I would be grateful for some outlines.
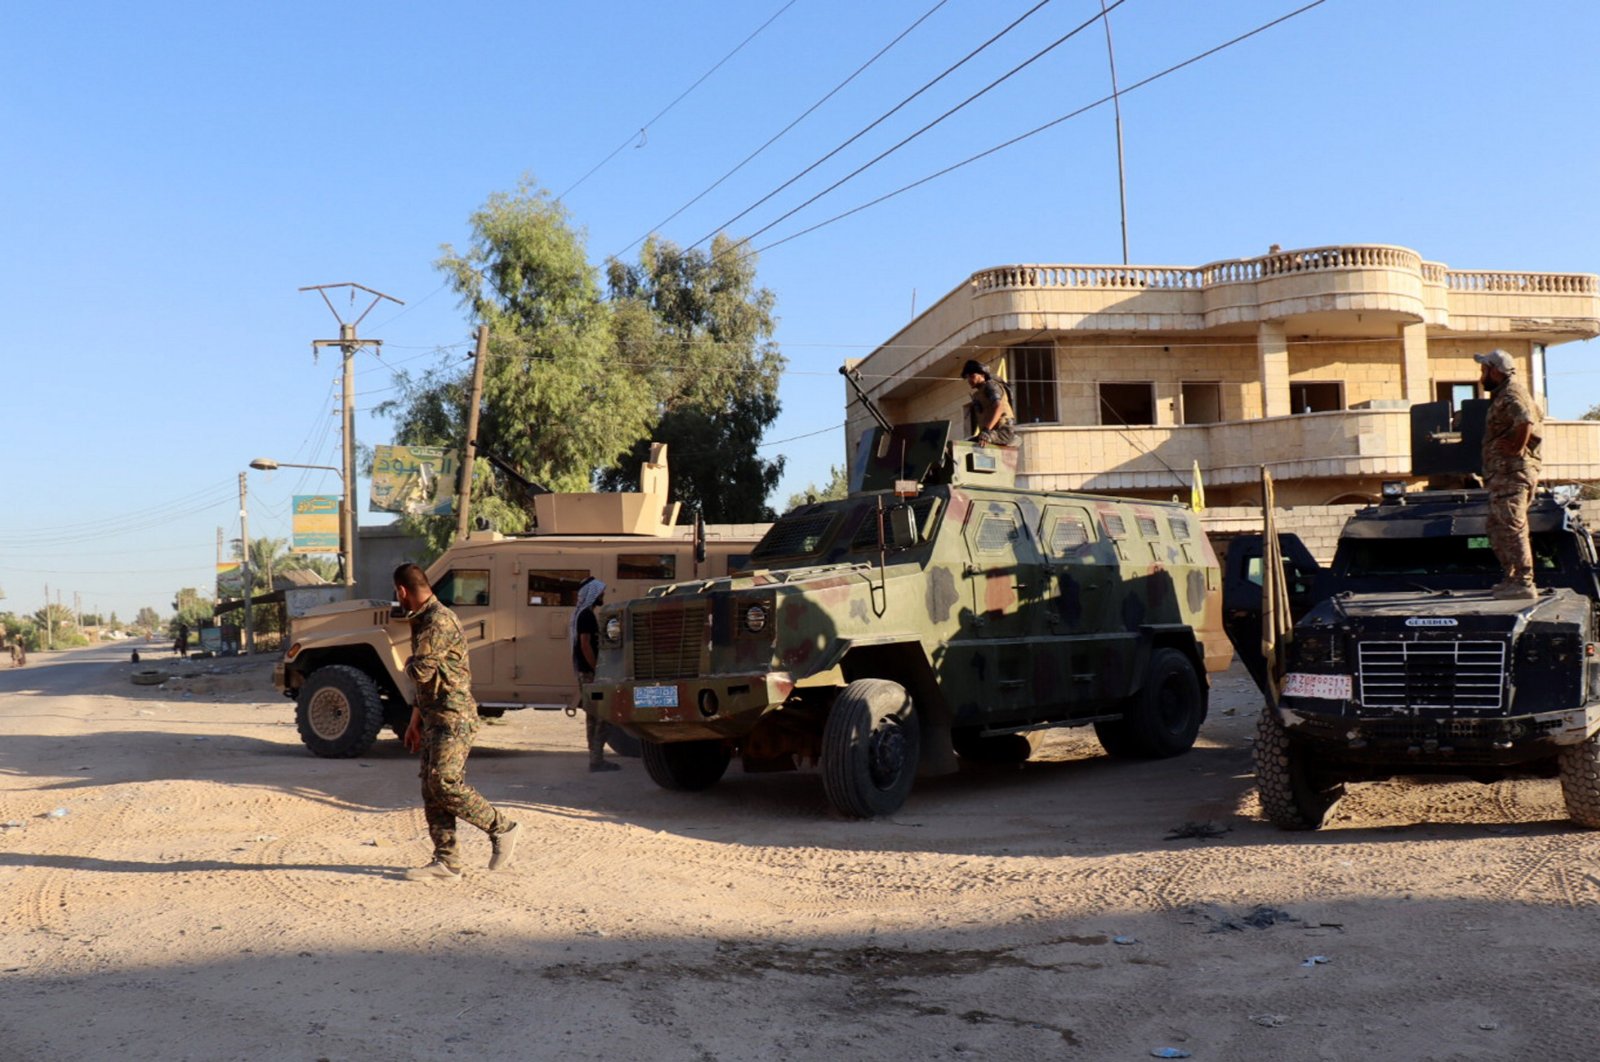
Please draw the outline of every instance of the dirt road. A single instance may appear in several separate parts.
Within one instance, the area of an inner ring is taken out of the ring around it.
[[[660,792],[633,760],[618,774],[589,775],[578,721],[525,712],[483,729],[470,776],[529,827],[515,867],[454,886],[405,884],[395,873],[428,857],[413,762],[390,737],[359,761],[316,760],[300,746],[289,705],[268,687],[270,660],[194,662],[164,688],[132,685],[126,648],[39,655],[0,681],[0,1059],[1035,1059],[1139,1059],[1168,1046],[1202,1059],[1590,1059],[1600,1019],[1600,835],[1568,828],[1554,782],[1395,784],[1357,788],[1318,835],[1281,834],[1256,817],[1247,748],[1257,697],[1237,670],[1221,679],[1199,748],[1159,764],[1110,762],[1087,733],[1057,733],[1023,770],[976,772],[920,784],[901,813],[886,821],[848,822],[829,815],[815,775],[731,776],[703,795]],[[468,827],[464,854],[481,868],[488,843]]]

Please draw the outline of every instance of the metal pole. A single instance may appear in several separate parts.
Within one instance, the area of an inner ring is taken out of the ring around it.
[[[1123,135],[1120,108],[1120,97],[1115,66],[1111,27],[1105,0],[1101,0],[1103,25],[1106,37],[1114,108],[1116,137],[1123,264],[1128,265],[1130,261],[1128,237]]]
[[[47,639],[46,648],[53,651],[53,616],[50,606],[49,586],[47,582],[44,587],[45,603],[44,609],[46,618],[47,632]]]
[[[462,451],[463,456],[458,483],[456,540],[464,539],[468,533],[469,510],[472,490],[472,480],[476,451],[476,436],[478,427],[489,330],[487,325],[478,326],[474,370],[469,402],[465,444]]]
[[[239,478],[241,534],[241,571],[244,599],[244,633],[246,654],[253,654],[254,650],[252,599],[253,595],[253,579],[250,561],[250,548],[247,519],[247,486],[246,473],[240,471]]]
[[[359,346],[356,339],[356,325],[341,323],[341,348],[343,356],[343,393],[342,412],[343,434],[343,477],[344,495],[340,525],[341,545],[344,555],[344,584],[350,594],[356,582],[355,573],[356,533],[355,522],[355,462],[353,357]]]

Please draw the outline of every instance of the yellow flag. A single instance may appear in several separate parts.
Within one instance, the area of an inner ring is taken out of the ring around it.
[[[1199,463],[1197,459],[1193,462],[1190,505],[1195,512],[1203,512],[1205,508],[1204,490]]]

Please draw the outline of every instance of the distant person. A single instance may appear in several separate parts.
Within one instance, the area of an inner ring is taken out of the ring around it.
[[[12,635],[10,642],[10,654],[13,668],[25,666],[26,662],[26,650],[21,633],[17,632]]]
[[[976,360],[968,360],[963,367],[962,376],[974,392],[969,407],[973,428],[972,441],[986,445],[1016,445],[1015,418],[1009,390],[1005,382],[994,379],[986,368]]]
[[[407,562],[396,569],[393,576],[397,602],[411,614],[411,653],[404,670],[416,687],[412,715],[403,737],[407,751],[421,754],[422,797],[435,855],[426,866],[405,871],[407,881],[458,881],[464,876],[457,849],[456,822],[458,817],[486,832],[492,843],[491,872],[510,864],[518,838],[519,825],[494,807],[465,781],[466,762],[480,722],[472,689],[466,640],[456,615],[434,595],[421,568]]]
[[[598,717],[584,693],[584,687],[593,682],[598,658],[599,625],[595,610],[604,603],[605,584],[597,578],[591,578],[580,586],[577,602],[569,623],[569,639],[572,649],[573,668],[580,684],[579,699],[586,716],[586,732],[590,772],[620,771],[621,766],[604,758],[604,747],[610,726]]]
[[[1539,479],[1542,416],[1534,399],[1515,377],[1516,365],[1508,353],[1498,349],[1473,357],[1482,367],[1481,384],[1491,395],[1483,437],[1482,470],[1489,495],[1487,533],[1494,553],[1503,570],[1504,579],[1491,590],[1495,598],[1530,599],[1537,597],[1527,511]]]
[[[174,647],[175,653],[181,657],[187,657],[190,630],[186,622],[180,621],[177,625]]]

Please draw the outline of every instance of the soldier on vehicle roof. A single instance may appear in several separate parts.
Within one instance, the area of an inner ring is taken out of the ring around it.
[[[1505,576],[1492,592],[1496,598],[1536,598],[1527,511],[1539,478],[1542,415],[1534,399],[1515,377],[1516,365],[1506,351],[1498,349],[1473,356],[1483,366],[1481,383],[1492,396],[1485,423],[1482,458],[1484,481],[1489,494],[1488,535],[1493,550]]]
[[[994,379],[986,368],[976,360],[968,360],[963,367],[962,376],[974,391],[969,407],[972,424],[972,440],[981,444],[1016,445],[1015,418],[1009,390],[1005,382]]]

